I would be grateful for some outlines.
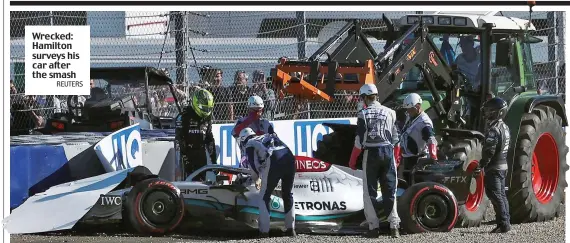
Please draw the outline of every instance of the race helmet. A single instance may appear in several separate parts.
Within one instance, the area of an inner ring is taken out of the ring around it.
[[[378,94],[378,90],[376,86],[372,84],[365,84],[360,88],[359,92],[361,96],[377,95]]]
[[[249,97],[248,102],[248,108],[251,109],[257,109],[255,110],[263,109],[264,107],[264,103],[262,98],[256,95],[252,95],[254,96]]]
[[[416,93],[409,93],[405,98],[403,102],[403,108],[405,108],[407,109],[415,107],[417,104],[421,104],[423,102],[421,96]]]
[[[493,122],[504,118],[506,114],[508,105],[506,101],[503,99],[499,97],[495,97],[486,101],[481,108],[482,115],[484,119],[488,122]]]
[[[248,139],[252,136],[256,135],[252,128],[246,127],[239,133],[238,140],[241,149],[242,148],[243,148],[247,142]]]
[[[214,99],[212,93],[205,89],[199,89],[194,92],[192,99],[192,107],[198,116],[202,117],[206,117],[210,115],[212,111],[214,104]]]

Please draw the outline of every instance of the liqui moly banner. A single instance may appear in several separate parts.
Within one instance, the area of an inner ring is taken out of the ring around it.
[[[334,131],[330,128],[321,124],[326,123],[349,124],[356,124],[356,118],[342,118],[338,119],[322,119],[300,120],[294,120],[272,121],[271,123],[278,136],[286,143],[296,156],[312,157],[312,151],[317,150],[317,141],[322,140],[323,136]],[[232,130],[235,124],[213,124],[213,130],[215,141],[218,146],[218,157],[217,164],[238,167],[241,158],[241,154],[236,140],[232,135]]]
[[[116,171],[135,167],[143,164],[142,155],[142,141],[139,123],[121,129],[105,137],[94,146],[94,149],[99,159],[105,168],[107,172]]]

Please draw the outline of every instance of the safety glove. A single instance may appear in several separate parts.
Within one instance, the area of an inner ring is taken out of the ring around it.
[[[394,158],[396,162],[396,167],[399,167],[399,165],[401,161],[402,157],[401,150],[401,148],[399,144],[394,147]]]
[[[437,160],[437,146],[434,144],[430,144],[428,145],[429,153],[430,157],[435,160]]]
[[[356,170],[356,167],[357,159],[360,154],[362,150],[359,148],[358,148],[355,146],[352,151],[349,162],[349,167],[354,170]]]

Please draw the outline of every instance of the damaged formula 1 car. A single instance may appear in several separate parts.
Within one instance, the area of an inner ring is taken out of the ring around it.
[[[82,207],[88,209],[75,217],[57,224],[46,226],[44,231],[51,231],[55,229],[70,229],[76,225],[105,224],[119,221],[141,234],[162,235],[177,230],[188,224],[200,225],[206,229],[257,229],[259,191],[251,178],[251,170],[217,165],[207,165],[189,175],[185,181],[166,181],[153,174],[145,167],[140,166],[126,174],[125,178],[98,194],[93,195],[89,205],[83,207],[79,199],[68,199],[74,201],[73,206],[53,201],[50,210],[30,207],[23,203],[21,211],[48,218],[51,212],[58,211],[57,215],[72,215],[69,211]],[[347,234],[364,232],[367,228],[363,211],[362,181],[360,177],[361,170],[354,171],[346,167],[330,164],[313,158],[297,156],[296,161],[297,170],[293,192],[296,217],[296,228],[299,233],[336,233]],[[460,161],[441,161],[437,163],[429,160],[424,160],[416,166],[413,172],[414,184],[409,187],[403,180],[399,182],[397,192],[402,231],[409,233],[419,233],[428,231],[445,232],[453,229],[458,218],[458,209],[457,200],[464,200],[468,193],[472,175],[464,172]],[[273,230],[284,226],[283,204],[279,185],[273,193],[270,207]],[[18,229],[14,221],[12,226],[6,227],[9,233],[34,233],[40,230]],[[92,177],[83,180],[91,180],[95,184],[100,184],[106,181]],[[59,195],[50,195],[50,188],[42,197],[49,197],[58,200]],[[11,216],[16,221],[25,216],[15,215],[17,208]],[[193,179],[205,175],[206,181],[194,181]],[[34,199],[35,195],[27,201],[41,201],[47,198]],[[67,184],[81,185],[82,180]],[[84,193],[80,190],[73,190],[75,194]],[[87,196],[74,195],[84,200]],[[24,228],[30,226],[21,221]],[[69,224],[69,220],[78,224]],[[67,228],[58,227],[65,224]],[[380,195],[378,201],[382,200]]]

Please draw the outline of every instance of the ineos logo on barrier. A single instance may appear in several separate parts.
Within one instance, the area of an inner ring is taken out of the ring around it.
[[[295,155],[302,156],[306,156],[311,157],[313,150],[317,150],[317,141],[320,141],[324,135],[334,132],[331,128],[322,125],[323,122],[327,122],[341,124],[350,124],[350,120],[334,120],[330,121],[326,120],[322,120],[320,121],[300,121],[294,122],[294,133],[295,151]]]

